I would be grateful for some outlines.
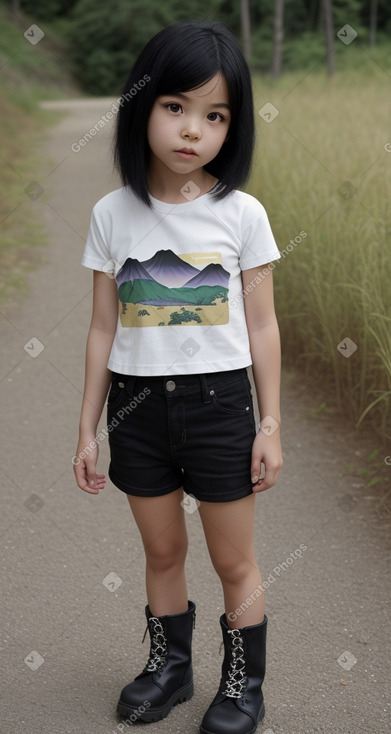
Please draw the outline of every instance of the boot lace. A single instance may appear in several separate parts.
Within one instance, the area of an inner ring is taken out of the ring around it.
[[[228,672],[228,677],[226,683],[226,689],[223,693],[228,697],[233,698],[241,698],[246,682],[244,643],[239,629],[230,630],[229,628],[228,633],[231,637],[231,655],[230,666]]]
[[[149,620],[151,635],[151,644],[149,658],[145,668],[146,671],[153,672],[160,670],[164,665],[166,661],[167,649],[166,639],[164,633],[163,627],[158,617],[151,617]]]

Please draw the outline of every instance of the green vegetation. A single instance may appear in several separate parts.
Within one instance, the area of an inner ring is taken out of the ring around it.
[[[78,94],[64,74],[64,66],[61,62],[61,45],[51,39],[45,49],[42,44],[32,45],[23,35],[31,23],[28,19],[15,22],[15,18],[0,5],[0,21],[2,28],[0,43],[0,63],[2,67],[0,86],[0,114],[2,122],[0,137],[0,155],[2,163],[0,170],[0,185],[2,193],[0,204],[1,236],[0,241],[0,302],[13,293],[19,294],[27,289],[25,274],[42,261],[42,252],[38,247],[46,243],[41,214],[34,198],[38,198],[39,189],[34,182],[42,180],[43,173],[48,167],[48,161],[43,159],[40,145],[44,139],[46,126],[56,121],[59,117],[53,113],[41,112],[38,105],[40,99],[58,97],[73,90],[73,97]]]
[[[277,309],[282,336],[284,362],[300,369],[313,382],[330,390],[330,400],[351,422],[364,424],[379,436],[391,438],[391,263],[390,252],[391,214],[387,195],[391,188],[391,138],[389,126],[391,102],[388,92],[391,60],[357,48],[345,49],[355,57],[356,71],[349,71],[329,80],[319,73],[286,75],[275,84],[255,77],[256,111],[270,101],[280,113],[268,124],[258,115],[258,147],[252,177],[247,190],[261,200],[267,210],[283,258],[274,267]]]
[[[71,65],[76,79],[83,87],[86,94],[118,96],[133,63],[148,39],[164,27],[179,20],[188,19],[219,20],[228,25],[237,38],[241,38],[241,3],[225,0],[167,0],[163,3],[158,0],[106,0],[102,4],[93,0],[20,0],[21,11],[44,29],[51,43],[66,44],[66,66]],[[319,63],[324,68],[326,52],[321,0],[285,0],[282,70],[308,69]],[[249,0],[251,40],[250,66],[255,71],[268,72],[271,67],[273,44],[274,0]],[[368,48],[370,17],[370,3],[366,0],[333,0],[333,22],[336,31],[347,23],[359,34],[359,43]],[[391,27],[391,8],[389,0],[377,0],[377,43],[380,48],[387,49]],[[339,41],[336,45],[337,68],[342,69],[348,57]]]
[[[195,312],[189,311],[184,307],[181,307],[181,311],[179,312],[176,311],[171,313],[170,322],[169,320],[168,325],[179,324],[194,321],[201,324],[201,318]]]
[[[199,286],[195,288],[185,286],[180,288],[170,288],[154,281],[139,279],[135,279],[132,281],[123,282],[119,288],[119,297],[121,301],[136,304],[140,303],[162,305],[172,305],[184,303],[191,304],[216,305],[212,302],[217,298],[221,298],[227,301],[227,289],[220,286]]]
[[[30,113],[35,110],[40,99],[50,99],[61,98],[66,94],[79,95],[75,85],[72,81],[67,54],[67,44],[60,29],[55,25],[42,22],[40,27],[45,36],[38,43],[33,44],[25,38],[24,34],[32,24],[37,24],[37,19],[34,11],[30,17],[22,14],[17,16],[6,10],[4,5],[0,5],[0,18],[2,33],[0,39],[0,54],[2,70],[1,79],[4,93],[18,106]]]

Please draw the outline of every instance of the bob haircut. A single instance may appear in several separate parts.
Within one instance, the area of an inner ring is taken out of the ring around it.
[[[130,186],[135,194],[148,206],[152,207],[147,182],[147,174],[150,157],[150,151],[147,136],[147,122],[157,96],[189,91],[200,87],[220,71],[227,83],[231,116],[228,139],[223,145],[216,157],[203,168],[218,179],[212,195],[219,200],[245,183],[250,171],[255,137],[252,88],[249,69],[237,42],[228,28],[220,22],[190,21],[180,21],[158,32],[145,46],[134,65],[122,91],[114,144],[114,162],[120,174],[124,186]]]

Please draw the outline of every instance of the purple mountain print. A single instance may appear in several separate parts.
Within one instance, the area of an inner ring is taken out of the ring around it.
[[[148,260],[140,262],[141,264],[153,279],[165,286],[170,287],[181,287],[194,276],[199,275],[199,270],[183,260],[170,250],[159,250],[153,257]]]
[[[193,304],[214,305],[215,298],[227,298],[230,274],[219,264],[210,263],[201,269],[195,267],[186,262],[170,250],[160,250],[151,258],[142,262],[130,257],[126,260],[116,277],[120,302],[147,304],[159,306],[178,304],[179,305]]]
[[[213,286],[220,285],[223,287],[228,288],[229,274],[220,264],[214,264],[212,263],[207,265],[204,269],[184,284],[187,287],[195,288],[199,286]]]
[[[133,281],[138,279],[145,280],[155,280],[137,259],[128,258],[123,265],[116,276],[116,280],[118,287],[125,282]]]

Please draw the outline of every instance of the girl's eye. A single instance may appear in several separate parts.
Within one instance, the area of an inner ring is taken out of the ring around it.
[[[213,112],[208,114],[208,119],[212,121],[212,122],[217,120],[218,118],[222,121],[224,120],[224,116],[219,113],[215,112]]]
[[[171,112],[176,113],[180,111],[182,109],[180,105],[176,103],[170,103],[166,105],[165,105],[167,109],[169,109]]]

